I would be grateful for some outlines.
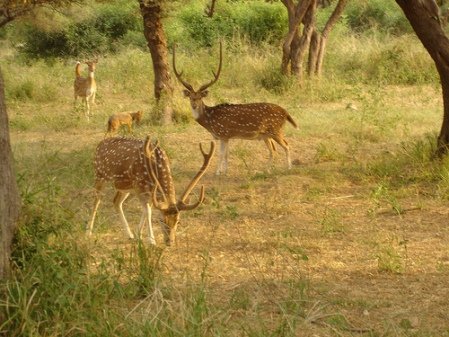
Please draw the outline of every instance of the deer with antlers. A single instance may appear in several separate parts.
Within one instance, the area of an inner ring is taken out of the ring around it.
[[[216,174],[226,173],[229,154],[228,141],[233,138],[253,140],[254,139],[262,139],[268,148],[270,157],[270,164],[273,160],[273,154],[275,150],[274,142],[278,143],[285,151],[287,163],[287,167],[291,169],[291,161],[288,143],[284,137],[282,129],[286,121],[287,121],[297,129],[297,124],[286,110],[277,105],[269,103],[227,104],[222,104],[214,106],[208,106],[204,104],[203,100],[208,94],[208,88],[214,84],[219,78],[222,66],[222,46],[220,42],[219,63],[217,72],[212,72],[214,76],[213,80],[201,86],[198,90],[194,90],[192,85],[182,79],[182,73],[177,72],[175,57],[175,46],[173,49],[173,69],[176,77],[186,89],[182,91],[186,97],[189,98],[193,116],[195,120],[212,134],[214,138],[220,140],[220,159]]]
[[[88,120],[90,116],[90,103],[95,104],[95,98],[97,87],[94,75],[96,66],[98,59],[87,61],[83,62],[88,66],[88,77],[86,78],[81,76],[81,62],[76,62],[75,73],[74,88],[74,92],[75,106],[78,97],[81,97],[84,102],[86,106],[86,115]]]
[[[130,228],[123,211],[123,204],[132,191],[136,194],[142,207],[142,212],[138,230],[139,238],[141,238],[144,224],[148,223],[150,243],[155,245],[155,240],[151,221],[152,205],[162,213],[162,229],[166,245],[170,245],[175,243],[177,228],[181,211],[192,210],[199,206],[204,200],[204,186],[201,187],[199,198],[195,203],[186,203],[187,198],[207,169],[215,149],[215,144],[211,142],[210,152],[205,153],[200,142],[200,149],[204,159],[203,165],[188,185],[180,199],[176,200],[175,190],[168,157],[161,147],[147,136],[145,140],[119,137],[112,137],[101,141],[97,147],[94,164],[96,177],[95,181],[96,197],[93,213],[87,229],[91,236],[95,218],[101,199],[103,187],[108,182],[113,182],[116,192],[113,202],[128,236],[133,239],[134,235]]]

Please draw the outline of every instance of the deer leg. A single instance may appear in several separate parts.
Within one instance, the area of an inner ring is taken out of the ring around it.
[[[96,194],[94,206],[92,215],[87,227],[87,233],[88,235],[92,235],[92,232],[95,219],[97,211],[101,201],[101,196],[103,184],[102,182],[97,181],[95,185],[96,190]]]
[[[227,169],[227,165],[229,154],[229,144],[227,139],[221,139],[220,142],[220,156],[218,168],[216,174],[216,175],[220,175],[222,173],[226,174]]]
[[[129,195],[129,193],[125,192],[117,191],[113,201],[115,209],[119,213],[120,219],[124,227],[127,234],[130,239],[134,239],[134,235],[130,229],[129,225],[125,217],[123,210],[123,203]]]
[[[87,97],[87,95],[84,99],[84,101],[86,108],[86,116],[89,121],[90,111],[90,106],[89,101]]]
[[[138,235],[139,239],[142,239],[143,231],[143,226],[147,218],[147,216],[145,208],[143,208],[139,224],[138,229]]]
[[[139,197],[142,207],[142,214],[138,230],[139,232],[139,238],[141,238],[142,237],[143,227],[146,221],[147,221],[149,231],[149,235],[150,243],[154,245],[156,244],[153,231],[151,218],[152,216],[152,210],[150,205],[148,202],[148,197],[141,197],[140,199]]]
[[[288,169],[291,169],[292,166],[291,161],[288,143],[287,142],[283,137],[282,135],[276,135],[278,136],[273,136],[273,138],[284,150],[286,154],[286,157]]]
[[[272,165],[273,163],[273,155],[275,150],[273,140],[270,138],[265,138],[264,141],[269,151],[269,164]]]

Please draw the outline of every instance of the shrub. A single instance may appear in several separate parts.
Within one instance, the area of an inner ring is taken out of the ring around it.
[[[345,11],[345,19],[350,28],[357,32],[362,32],[368,30],[378,30],[386,32],[401,33],[410,32],[411,28],[407,20],[398,7],[393,1],[375,0],[360,0],[349,3]]]
[[[94,54],[98,54],[110,51],[115,51],[117,45],[117,41],[127,36],[129,32],[133,32],[137,31],[143,36],[141,20],[133,11],[133,7],[116,5],[100,5],[96,11],[94,16],[89,16],[78,21],[73,21],[67,25],[60,25],[53,29],[49,29],[45,27],[27,25],[24,35],[24,51],[27,56],[31,58],[70,57],[88,56]],[[128,39],[127,42],[132,44],[135,39]],[[139,46],[141,42],[136,40]]]
[[[117,40],[122,38],[130,31],[139,31],[143,35],[142,19],[130,11],[117,10],[114,6],[106,6],[97,16],[93,21],[94,27],[102,34],[113,40]]]
[[[191,41],[200,46],[213,46],[219,38],[231,38],[235,35],[240,35],[254,43],[278,41],[286,32],[288,23],[286,9],[280,4],[271,4],[257,1],[249,3],[245,2],[240,2],[229,4],[226,3],[220,4],[212,18],[206,17],[203,12],[203,8],[199,5],[187,7],[180,12],[179,18],[184,28],[181,32],[178,25],[177,27],[175,22],[171,22],[171,26],[168,26],[169,36],[175,40],[183,39],[186,34]]]
[[[68,56],[69,52],[69,42],[65,32],[63,31],[48,32],[40,30],[32,26],[28,26],[25,31],[25,41],[23,49],[24,53],[29,56],[35,58],[60,57]]]

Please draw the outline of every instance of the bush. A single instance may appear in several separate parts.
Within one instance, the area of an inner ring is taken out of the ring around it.
[[[183,39],[186,34],[189,37],[190,41],[200,46],[207,47],[215,45],[217,40],[221,38],[231,38],[237,35],[243,36],[253,43],[268,42],[278,41],[286,34],[288,21],[286,11],[282,4],[272,4],[256,1],[258,2],[238,2],[230,4],[224,2],[218,6],[212,18],[206,17],[203,12],[204,8],[200,5],[191,6],[187,7],[180,12],[179,18],[182,23],[182,31],[173,21],[172,26],[168,26],[168,36],[176,41]]]
[[[93,23],[95,28],[102,34],[113,40],[117,40],[122,38],[130,31],[139,31],[143,35],[142,19],[131,11],[127,11],[119,10],[113,6],[106,6],[103,10],[99,12]]]
[[[133,11],[132,7],[128,6],[110,5],[103,5],[96,10],[94,16],[90,16],[77,22],[73,21],[70,25],[60,25],[56,29],[52,30],[37,26],[28,25],[25,30],[24,43],[24,52],[31,58],[72,57],[89,56],[93,54],[98,54],[110,51],[115,51],[118,41],[128,35],[128,33],[137,31],[143,36],[141,20]],[[127,42],[132,43],[134,39],[128,39]]]
[[[411,28],[407,20],[399,8],[393,1],[375,0],[358,0],[349,3],[345,11],[345,18],[347,23],[351,29],[357,32],[362,32],[368,30],[379,30],[385,32],[402,33],[411,32]]]
[[[23,50],[25,54],[31,57],[36,58],[59,57],[69,56],[69,47],[68,49],[69,42],[67,37],[64,31],[48,32],[37,29],[31,26],[28,26],[25,32],[25,40]]]

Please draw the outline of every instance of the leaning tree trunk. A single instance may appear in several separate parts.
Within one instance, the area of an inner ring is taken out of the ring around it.
[[[339,0],[333,12],[329,18],[322,32],[314,31],[312,35],[312,40],[310,46],[308,65],[308,75],[310,76],[314,75],[321,76],[323,63],[327,40],[330,32],[340,17],[347,3],[347,0]]]
[[[443,121],[438,139],[437,155],[440,157],[447,154],[449,146],[449,40],[444,31],[441,25],[439,17],[439,10],[434,0],[395,0],[403,11],[418,37],[432,58],[439,74],[442,87],[442,91],[444,111]]]
[[[147,41],[148,46],[152,58],[154,74],[154,93],[156,100],[163,111],[163,124],[170,124],[173,116],[172,101],[173,90],[169,70],[167,43],[162,23],[161,16],[162,10],[160,1],[154,0],[139,0],[140,8],[143,19],[144,27],[144,35]]]
[[[0,280],[5,279],[10,273],[10,263],[11,249],[13,237],[18,225],[18,220],[20,201],[13,168],[13,158],[10,143],[8,117],[5,103],[4,84],[2,74],[0,68]]]

